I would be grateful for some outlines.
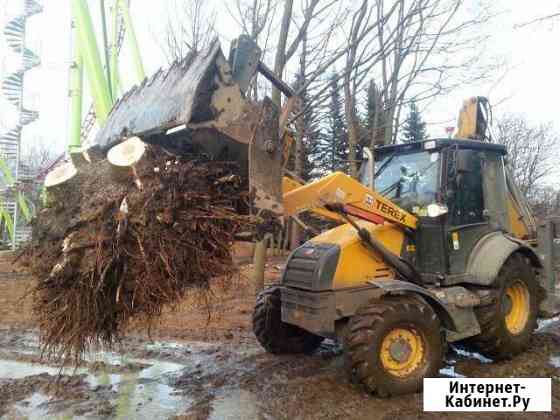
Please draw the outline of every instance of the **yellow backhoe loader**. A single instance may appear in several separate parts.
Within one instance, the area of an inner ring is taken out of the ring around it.
[[[488,104],[484,97],[467,100],[460,113],[457,137],[378,147],[372,152],[366,149],[358,181],[339,171],[306,185],[284,181],[284,216],[313,211],[324,217],[347,222],[315,237],[294,251],[289,257],[279,285],[265,290],[258,296],[253,319],[255,335],[265,349],[273,353],[312,352],[326,336],[343,340],[347,369],[352,379],[363,384],[368,391],[384,396],[415,392],[421,389],[424,377],[438,376],[447,342],[463,342],[493,359],[510,358],[527,347],[539,315],[549,317],[560,312],[556,293],[560,247],[560,221],[548,221],[537,227],[528,207],[505,165],[507,151],[504,146],[487,141],[486,134]]]
[[[548,221],[537,227],[524,200],[506,170],[506,148],[485,140],[484,99],[468,100],[460,116],[458,138],[386,146],[365,152],[359,180],[337,172],[302,187],[284,179],[286,193],[282,194],[285,129],[294,92],[260,62],[260,49],[246,36],[234,41],[227,59],[217,41],[200,54],[192,54],[134,88],[116,103],[96,138],[84,148],[88,159],[103,158],[112,146],[132,136],[165,147],[172,153],[216,160],[238,160],[251,194],[251,209],[264,220],[260,236],[270,220],[313,211],[340,223],[336,228],[323,232],[295,250],[288,258],[280,284],[262,292],[257,299],[253,320],[255,336],[267,351],[275,353],[311,352],[328,336],[343,340],[348,373],[369,390],[383,396],[419,391],[423,377],[438,375],[446,342],[465,342],[492,358],[508,358],[526,349],[538,315],[550,316],[558,312],[558,298],[555,294],[560,250],[560,222]],[[289,98],[286,109],[280,110],[267,99],[256,105],[244,98],[251,80],[258,71]]]

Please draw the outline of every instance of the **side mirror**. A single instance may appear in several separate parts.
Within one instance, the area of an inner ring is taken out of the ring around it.
[[[473,164],[476,157],[476,151],[460,149],[456,153],[456,169],[458,173],[465,172],[471,172],[475,169]]]

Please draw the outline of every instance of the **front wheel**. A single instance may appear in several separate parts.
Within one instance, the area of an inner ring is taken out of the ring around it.
[[[377,393],[381,397],[418,392],[422,389],[423,378],[437,376],[443,359],[443,343],[439,320],[431,307],[420,298],[404,297],[391,297],[372,302],[360,308],[350,321],[350,331],[345,342],[348,361],[351,375],[371,392]]]
[[[543,293],[542,288],[537,281],[533,267],[528,264],[523,256],[519,254],[514,254],[504,263],[495,281],[494,286],[483,305],[479,306],[475,310],[481,329],[480,334],[465,341],[471,345],[485,355],[495,359],[507,359],[521,352],[527,348],[533,331],[536,328],[539,300]]]
[[[273,286],[260,292],[257,299],[253,315],[253,330],[256,337],[259,342],[266,351],[277,354],[286,353],[310,353],[317,349],[323,340],[323,338],[293,325],[282,322],[281,317],[281,290],[277,287]]]

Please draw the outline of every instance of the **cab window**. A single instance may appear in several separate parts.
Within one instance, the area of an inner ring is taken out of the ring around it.
[[[457,165],[457,153],[454,153],[452,158],[448,161],[448,207],[452,225],[457,226],[485,222],[484,213],[482,163],[481,153],[473,153],[463,154],[464,163]]]
[[[422,151],[410,153],[394,153],[383,156],[376,164],[375,188],[379,193],[407,211],[418,214],[430,204],[436,202],[439,183],[440,152],[434,152]]]

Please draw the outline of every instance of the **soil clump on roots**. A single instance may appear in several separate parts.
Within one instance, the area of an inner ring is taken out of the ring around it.
[[[57,360],[79,362],[84,353],[102,346],[110,348],[121,336],[127,323],[133,318],[149,325],[165,308],[177,304],[188,290],[194,288],[208,289],[210,279],[217,277],[227,278],[235,272],[231,252],[235,234],[252,229],[251,220],[247,215],[248,197],[246,181],[237,175],[239,167],[235,163],[184,159],[173,156],[154,146],[149,146],[145,158],[132,170],[129,182],[115,182],[111,176],[111,166],[106,160],[90,164],[56,192],[56,197],[48,197],[50,204],[40,211],[34,223],[33,239],[18,258],[38,279],[33,291],[33,310],[39,324],[43,355]]]

